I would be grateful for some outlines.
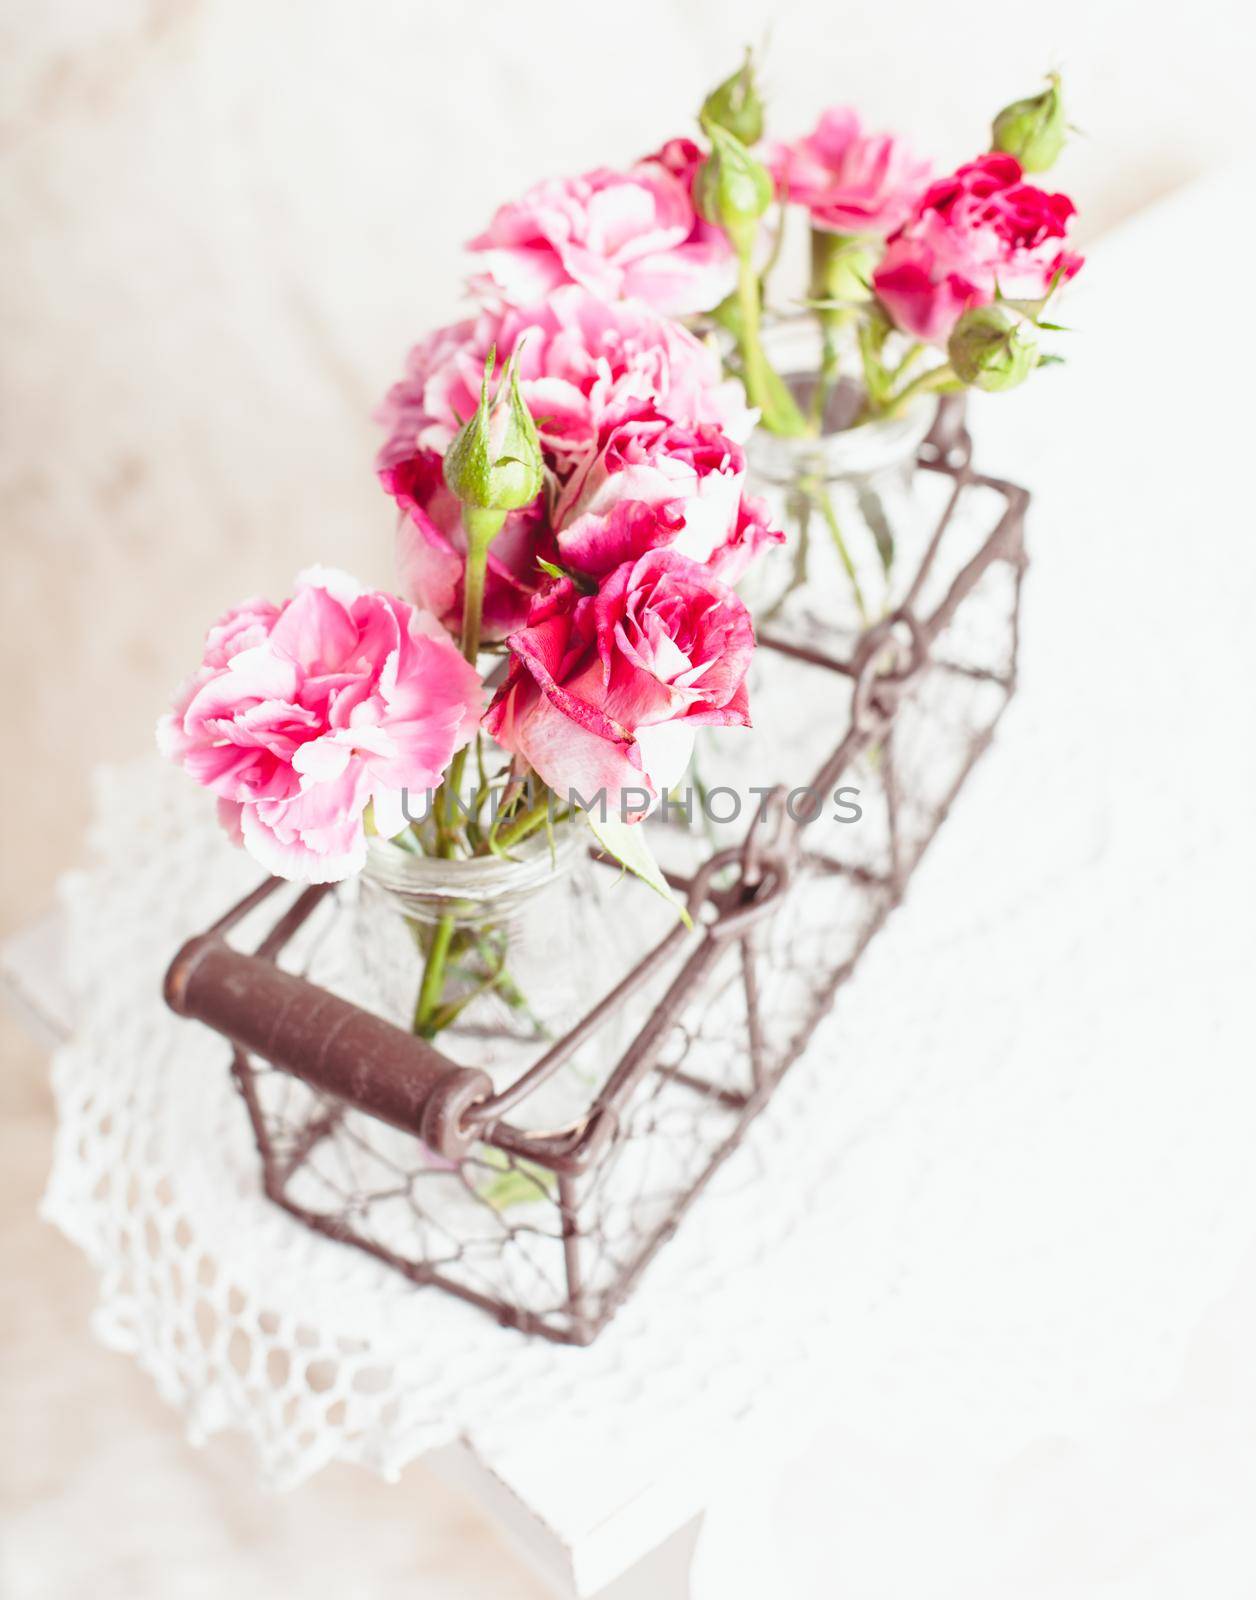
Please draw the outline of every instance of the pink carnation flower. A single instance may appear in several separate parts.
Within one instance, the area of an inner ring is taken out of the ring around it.
[[[469,318],[439,328],[425,335],[407,356],[404,377],[391,387],[375,414],[375,419],[387,428],[387,437],[377,456],[377,468],[382,470],[408,458],[414,453],[425,433],[436,423],[446,424],[451,420],[448,416],[434,417],[427,408],[425,398],[428,377],[451,363],[462,362],[468,348],[477,337],[477,319]],[[442,437],[441,450],[452,435],[452,430]],[[463,411],[464,420],[471,413]]]
[[[984,155],[928,188],[914,216],[891,240],[873,279],[874,291],[898,327],[918,339],[943,344],[963,311],[994,301],[996,290],[1009,299],[1037,299],[1045,295],[1056,281],[1070,279],[1083,265],[1083,258],[1065,247],[1067,228],[1076,208],[1066,195],[1049,193],[1024,182],[1020,163],[1012,156],[996,152]]]
[[[786,538],[785,532],[774,524],[767,502],[761,498],[743,495],[738,506],[736,519],[731,531],[720,548],[707,563],[728,584],[737,584],[754,561],[771,546],[783,544]]]
[[[592,595],[567,578],[535,599],[527,626],[511,637],[511,672],[486,715],[484,726],[503,747],[525,760],[562,799],[577,796],[594,807],[603,794],[609,814],[632,820],[645,814],[682,774],[692,752],[694,730],[702,724],[749,725],[745,678],[754,646],[751,618],[735,593],[705,568],[670,549],[655,549],[612,570]]]
[[[381,481],[401,509],[397,548],[403,593],[456,633],[460,625],[465,544],[459,506],[442,481],[441,458],[463,417],[474,409],[490,347],[503,363],[518,346],[521,393],[538,425],[550,490],[535,505],[512,515],[490,549],[485,602],[485,636],[498,639],[522,625],[532,596],[544,579],[541,559],[596,575],[666,544],[734,581],[763,547],[784,537],[744,499],[745,459],[741,445],[755,422],[739,381],[724,379],[716,352],[675,323],[638,304],[604,302],[570,284],[535,309],[490,311],[432,334],[412,350],[405,378],[390,391],[380,414],[390,433],[378,459]]]
[[[838,234],[885,238],[902,225],[913,211],[929,177],[929,163],[914,156],[904,141],[892,135],[864,135],[857,116],[851,108],[833,107],[823,113],[813,133],[794,142],[769,145],[762,154],[784,198],[809,208],[814,226]]]
[[[666,420],[693,425],[712,423],[735,442],[744,441],[755,422],[739,381],[723,379],[718,354],[678,324],[635,302],[608,303],[572,284],[556,289],[541,306],[489,312],[431,335],[411,352],[405,378],[390,391],[379,416],[390,432],[379,461],[387,466],[423,447],[443,453],[458,427],[458,417],[469,417],[479,396],[486,354],[493,345],[502,364],[522,339],[519,361],[520,390],[536,422],[548,464],[564,484],[577,462],[597,449],[600,432],[610,420],[627,417],[649,405]]]
[[[665,315],[682,316],[710,310],[733,290],[736,263],[724,234],[700,221],[693,206],[690,184],[659,161],[645,160],[626,173],[601,168],[574,178],[544,181],[497,211],[485,232],[470,242],[469,249],[481,253],[486,272],[471,283],[476,292],[515,307],[537,305],[563,284],[577,284],[604,300],[639,299]]]
[[[696,141],[685,136],[675,136],[644,160],[660,165],[681,181],[691,196],[698,169],[706,159],[706,153]]]
[[[396,501],[400,512],[396,538],[397,579],[404,595],[420,609],[432,613],[451,634],[461,633],[466,544],[459,501],[444,482],[441,457],[431,450],[420,450],[379,470],[380,482]],[[531,598],[545,577],[537,558],[558,559],[542,501],[510,514],[489,548],[482,616],[482,638],[499,640],[525,622]]]
[[[202,664],[158,726],[159,747],[218,797],[222,822],[267,870],[286,878],[312,882],[336,881],[362,868],[366,848],[363,812],[372,803],[377,831],[391,836],[404,826],[400,790],[422,792],[437,786],[455,751],[468,742],[480,720],[481,680],[435,623],[389,595],[365,590],[344,574],[315,568],[297,579],[295,596],[281,607],[254,600],[232,610],[209,630]]]
[[[606,572],[631,554],[612,535],[609,552],[606,546],[613,514],[628,502],[664,512],[659,524],[670,526],[670,536],[663,540],[694,560],[707,563],[726,542],[732,532],[746,474],[745,452],[714,425],[670,421],[648,406],[624,420],[611,422],[601,430],[596,448],[573,471],[554,509],[558,545],[564,565],[589,573]]]
[[[784,532],[773,526],[765,501],[743,495],[731,509],[727,523],[719,526],[718,542],[694,544],[693,529],[686,521],[686,501],[668,500],[652,503],[636,500],[617,500],[606,514],[588,513],[557,534],[561,565],[582,577],[600,578],[616,566],[635,560],[653,550],[666,548],[699,564],[724,583],[737,584],[755,558],[770,545],[784,543]]]

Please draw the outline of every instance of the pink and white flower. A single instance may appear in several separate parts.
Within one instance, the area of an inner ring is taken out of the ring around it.
[[[742,494],[714,544],[694,539],[692,524],[686,522],[687,506],[684,500],[666,500],[653,503],[637,500],[617,500],[605,514],[588,513],[558,533],[557,540],[562,566],[583,578],[597,579],[624,562],[634,561],[652,550],[666,548],[697,562],[726,584],[737,584],[750,565],[769,545],[784,543],[785,534],[772,524],[766,502]]]
[[[202,666],[178,694],[173,711],[158,723],[158,746],[218,798],[222,823],[264,867],[279,876],[311,882],[337,881],[360,869],[366,857],[364,811],[372,804],[377,831],[392,835],[404,826],[400,790],[434,790],[456,750],[468,742],[480,721],[482,682],[434,621],[387,594],[366,590],[341,572],[316,568],[298,577],[294,597],[280,607],[253,600],[227,613],[208,633]]]
[[[537,423],[550,489],[535,505],[512,514],[490,548],[484,611],[485,637],[500,638],[522,625],[547,561],[591,576],[666,544],[720,574],[739,577],[755,552],[784,537],[744,509],[745,456],[741,444],[754,422],[739,381],[724,379],[715,352],[678,325],[639,305],[605,304],[576,286],[557,289],[545,305],[529,311],[488,312],[431,336],[413,351],[406,379],[390,393],[382,415],[391,433],[378,461],[381,481],[401,509],[397,546],[402,592],[456,633],[460,625],[465,544],[459,504],[442,480],[441,453],[476,401],[488,351],[495,346],[501,361],[519,346],[520,391]]]
[[[576,177],[539,182],[520,199],[502,206],[468,248],[481,254],[485,270],[471,285],[482,296],[515,307],[537,305],[561,285],[576,284],[604,300],[639,299],[662,314],[681,317],[712,309],[734,289],[736,262],[724,234],[704,223],[694,210],[690,183],[659,161],[646,159],[625,173],[601,168]]]
[[[648,405],[667,420],[694,425],[712,423],[738,444],[748,437],[755,419],[737,379],[723,379],[718,354],[680,325],[635,302],[607,303],[574,284],[556,289],[541,306],[486,311],[425,340],[410,353],[405,379],[391,390],[379,415],[390,432],[379,465],[389,465],[421,447],[443,453],[463,417],[470,415],[479,396],[486,354],[495,347],[501,365],[519,345],[518,369],[522,396],[536,422],[547,462],[562,483],[578,461],[596,451],[601,431],[609,420],[628,417]]]
[[[582,572],[602,573],[627,558],[629,551],[607,554],[603,548],[615,511],[627,502],[660,509],[672,533],[665,541],[695,561],[708,562],[731,536],[745,479],[745,452],[712,423],[673,422],[647,405],[637,413],[620,421],[611,421],[600,431],[596,451],[578,464],[558,498],[554,516],[563,563]]]
[[[466,549],[460,502],[444,482],[441,457],[431,450],[420,450],[379,469],[380,482],[397,503],[400,513],[396,535],[396,559],[399,585],[404,596],[423,611],[430,612],[455,637],[461,632]],[[538,558],[558,559],[542,500],[507,515],[502,529],[489,547],[482,616],[482,638],[497,641],[525,623],[531,598],[545,578]]]
[[[916,157],[903,140],[891,134],[865,135],[855,112],[845,106],[826,109],[812,133],[793,142],[768,145],[762,153],[783,198],[809,208],[813,225],[823,230],[851,236],[885,238],[903,224],[912,213],[929,179],[929,162]]]
[[[387,428],[387,437],[377,456],[376,465],[380,471],[412,456],[428,430],[437,422],[448,423],[448,417],[435,418],[426,407],[426,389],[429,376],[443,369],[447,364],[461,361],[477,334],[477,318],[467,318],[455,323],[445,325],[424,336],[408,353],[403,377],[391,387],[375,414],[375,419]],[[452,430],[444,439],[441,449],[452,435]]]
[[[743,495],[739,503],[736,518],[731,531],[718,551],[709,559],[708,564],[717,575],[728,584],[737,585],[753,562],[771,546],[783,544],[786,539],[785,532],[774,523],[767,502],[761,498]]]
[[[702,725],[750,725],[745,678],[755,643],[749,613],[733,591],[705,568],[670,549],[655,549],[612,570],[592,594],[570,579],[561,580],[535,600],[526,627],[510,637],[511,672],[486,715],[484,727],[504,747],[526,762],[562,799],[606,804],[609,813],[632,821],[647,813],[683,772],[691,755],[695,728]]]
[[[707,152],[694,140],[685,136],[675,136],[644,160],[660,165],[681,181],[691,196],[698,170],[705,160]]]
[[[1070,279],[1083,265],[1083,258],[1066,247],[1067,228],[1076,208],[1066,195],[1047,192],[1024,182],[1021,166],[1013,156],[992,151],[929,187],[914,215],[891,240],[873,278],[874,291],[899,328],[920,340],[942,344],[964,311],[993,302],[997,291],[1008,299],[1039,299],[1058,281]]]

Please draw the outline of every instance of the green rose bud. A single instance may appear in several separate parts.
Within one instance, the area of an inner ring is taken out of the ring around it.
[[[502,513],[530,505],[543,486],[543,463],[536,427],[519,390],[516,360],[513,356],[491,401],[488,390],[496,358],[495,350],[489,350],[478,408],[454,437],[443,460],[444,481],[465,506]]]
[[[717,126],[727,131],[747,146],[755,144],[763,134],[763,107],[755,84],[752,51],[747,48],[743,65],[708,95],[701,108],[700,119],[705,127]]]
[[[698,171],[694,193],[697,209],[706,220],[723,228],[740,256],[748,256],[754,241],[758,220],[771,204],[774,191],[772,179],[765,167],[754,158],[738,138],[717,124],[710,124],[707,129],[712,143],[711,153]]]
[[[1012,103],[997,114],[992,129],[992,149],[1013,155],[1028,174],[1049,170],[1060,154],[1066,141],[1067,127],[1058,73],[1050,73],[1047,88],[1039,95]]]
[[[1002,306],[993,304],[971,310],[961,317],[952,331],[947,348],[950,367],[963,383],[988,392],[1003,392],[1021,384],[1038,363],[1037,344],[1025,334],[1025,325]]]

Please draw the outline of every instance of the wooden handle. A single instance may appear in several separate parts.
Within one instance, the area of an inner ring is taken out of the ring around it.
[[[431,1150],[451,1160],[463,1156],[475,1139],[462,1124],[466,1110],[492,1093],[492,1082],[485,1072],[456,1066],[428,1043],[261,958],[235,951],[220,938],[205,934],[184,945],[169,968],[164,985],[165,1002],[177,1013],[203,1022],[244,1050],[369,1114],[420,1137]]]

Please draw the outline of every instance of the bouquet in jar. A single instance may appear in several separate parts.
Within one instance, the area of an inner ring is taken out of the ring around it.
[[[867,548],[856,552],[836,508],[829,450],[916,452],[939,394],[1012,388],[1044,361],[1036,342],[1047,302],[1082,262],[1065,244],[1072,203],[1025,180],[1054,161],[1066,134],[1058,80],[995,119],[991,150],[940,181],[896,136],[866,134],[851,110],[833,109],[795,143],[768,142],[750,56],[702,105],[694,138],[676,136],[633,165],[544,182],[500,208],[472,243],[471,314],[422,338],[383,405],[378,479],[397,507],[397,594],[369,591],[341,572],[309,569],[283,604],[246,600],[209,629],[201,663],[158,728],[161,748],[216,796],[223,827],[272,874],[316,884],[361,876],[405,933],[391,1002],[423,1037],[468,1035],[477,1062],[499,1037],[514,1045],[554,1036],[588,1005],[588,968],[621,921],[611,902],[622,880],[588,875],[589,846],[669,896],[641,825],[685,774],[699,728],[747,729],[754,626],[739,584],[761,616],[775,616],[805,578],[810,527],[818,520],[845,572],[858,628],[889,605],[896,539],[861,479]],[[774,316],[768,295],[791,213],[809,221],[810,280],[789,318]],[[878,608],[860,578],[871,553],[885,579]],[[815,355],[799,362],[788,345],[805,324]],[[758,477],[775,503],[756,495],[750,446],[763,457]]]

